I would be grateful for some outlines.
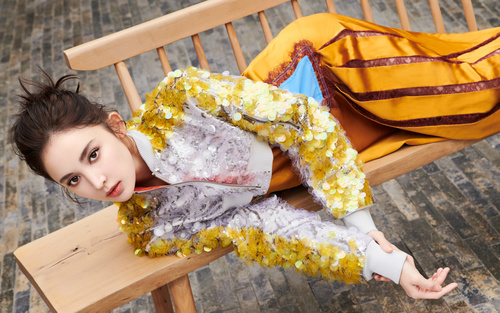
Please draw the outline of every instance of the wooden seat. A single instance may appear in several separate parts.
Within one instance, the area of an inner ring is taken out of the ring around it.
[[[187,274],[232,251],[233,248],[217,249],[208,253],[196,254],[181,258],[175,256],[158,258],[136,257],[125,235],[121,233],[116,222],[118,208],[111,206],[86,218],[17,249],[14,254],[20,267],[52,311],[57,312],[107,312],[149,292],[152,293],[157,312],[173,312],[169,293],[177,312],[196,312]],[[247,67],[231,22],[252,14],[258,14],[267,43],[273,38],[264,11],[290,1],[296,17],[302,16],[297,0],[210,0],[142,24],[64,51],[68,66],[72,69],[80,71],[91,71],[114,65],[132,110],[136,109],[142,102],[124,60],[156,49],[165,74],[171,69],[163,46],[191,36],[201,67],[209,69],[209,65],[199,39],[199,33],[221,25],[225,25],[239,69],[243,71]],[[375,186],[470,145],[476,141],[445,141],[419,146],[405,147],[387,156],[367,163],[365,169],[371,185]],[[320,209],[312,201],[304,188],[297,188],[282,194],[285,199],[295,206],[311,210]],[[429,0],[438,32],[443,32],[444,28],[437,1]],[[462,0],[470,30],[476,29],[470,0]],[[403,29],[410,28],[402,0],[395,0]],[[374,21],[367,0],[360,0],[366,20]],[[326,0],[328,12],[336,12],[332,0]],[[169,33],[158,37],[157,29],[169,29]]]
[[[158,312],[171,312],[167,308],[171,307],[167,284],[178,312],[196,312],[187,274],[232,251],[232,248],[217,249],[208,253],[196,254],[181,258],[175,256],[155,258],[139,257],[134,255],[132,246],[127,244],[127,237],[117,228],[117,206],[111,206],[103,210],[64,228],[19,248],[14,253],[22,272],[26,275],[50,308],[55,312],[107,312],[151,291]],[[412,154],[396,159],[398,164],[401,159],[409,158],[421,160],[426,157],[431,149],[441,157],[469,145],[469,142],[454,142],[446,145],[447,150],[442,150],[442,145],[432,144],[424,149],[413,147]],[[295,188],[281,196],[295,206],[317,211],[320,207],[313,203],[305,188]],[[386,163],[374,162],[367,164],[367,177],[376,184],[383,182],[378,174],[385,167]],[[394,172],[390,172],[392,178],[401,175],[401,166],[397,165]]]

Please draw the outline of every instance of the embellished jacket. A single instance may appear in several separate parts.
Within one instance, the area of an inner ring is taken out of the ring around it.
[[[367,279],[374,270],[364,267],[366,250],[370,244],[374,250],[372,239],[354,228],[339,228],[334,223],[320,221],[315,214],[295,209],[275,197],[260,201],[251,200],[266,193],[271,175],[272,155],[268,143],[278,145],[289,154],[314,197],[336,218],[342,217],[372,203],[371,195],[355,151],[332,116],[311,98],[296,96],[263,83],[253,82],[241,77],[226,76],[188,67],[185,71],[174,71],[147,97],[147,101],[128,124],[129,134],[134,140],[142,156],[155,176],[167,182],[167,186],[137,192],[132,199],[120,205],[118,221],[136,249],[136,254],[160,255],[171,254],[186,255],[192,252],[208,251],[218,246],[234,245],[237,253],[243,258],[268,266],[292,267],[309,275],[352,282],[360,281],[362,271]]]
[[[195,108],[199,109],[202,116],[210,116],[235,126],[244,131],[256,134],[260,140],[279,147],[286,151],[300,174],[302,181],[308,185],[315,199],[336,219],[373,203],[370,189],[362,169],[362,163],[340,126],[326,107],[321,106],[312,98],[302,95],[296,95],[261,82],[254,82],[243,77],[218,74],[212,74],[204,70],[191,67],[183,71],[179,70],[170,73],[146,98],[146,102],[128,124],[129,129],[139,131],[146,135],[151,142],[154,150],[159,153],[168,145],[173,146],[169,140],[188,140],[176,134],[190,124]]]

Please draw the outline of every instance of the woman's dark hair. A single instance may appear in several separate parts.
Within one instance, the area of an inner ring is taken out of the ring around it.
[[[42,71],[45,82],[35,82],[19,78],[20,84],[23,94],[19,95],[19,102],[20,110],[15,116],[15,121],[10,130],[10,137],[14,144],[14,151],[20,158],[26,162],[33,172],[48,179],[53,180],[48,174],[42,161],[42,154],[51,136],[69,129],[97,125],[103,125],[112,131],[106,123],[109,113],[103,106],[91,101],[79,94],[79,83],[74,91],[62,88],[62,84],[69,80],[78,79],[76,75],[65,75],[54,82],[46,72]],[[27,87],[33,87],[34,91],[29,91]]]

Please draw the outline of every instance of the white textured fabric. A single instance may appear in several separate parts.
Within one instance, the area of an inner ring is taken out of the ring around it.
[[[398,282],[406,254],[396,254],[389,258],[366,233],[375,228],[368,210],[361,210],[347,216],[344,221],[348,227],[340,227],[330,222],[320,221],[316,214],[301,210],[297,210],[275,198],[258,203],[248,204],[253,196],[265,194],[269,186],[272,166],[272,152],[268,144],[260,142],[252,135],[204,113],[192,104],[186,107],[186,118],[182,127],[176,127],[172,138],[168,140],[166,148],[162,151],[154,151],[148,138],[138,131],[129,131],[130,137],[134,139],[141,155],[153,173],[158,177],[172,185],[143,193],[154,209],[150,213],[155,223],[151,229],[154,235],[151,241],[177,238],[188,239],[201,230],[214,226],[245,227],[258,227],[267,233],[280,235],[286,238],[309,238],[312,244],[326,242],[336,245],[344,251],[349,252],[350,248],[347,242],[349,238],[355,239],[357,247],[356,255],[366,255],[368,260],[363,272],[364,279],[370,280],[374,272],[390,278]],[[301,176],[307,180],[310,175],[309,168],[296,166],[302,169]],[[296,149],[287,150],[297,162],[299,158]],[[376,247],[366,250],[369,242]],[[220,183],[237,185],[221,185]]]
[[[182,126],[175,127],[174,135],[167,140],[166,146],[163,151],[154,151],[148,138],[138,131],[128,131],[128,135],[135,141],[141,155],[154,175],[168,183],[172,184],[189,181],[207,181],[228,184],[251,186],[258,186],[255,195],[264,195],[267,191],[271,180],[273,155],[271,149],[267,143],[260,142],[254,135],[204,113],[194,105],[186,105],[185,110],[186,115]]]
[[[262,229],[264,233],[272,234],[276,234],[288,239],[307,239],[311,240],[313,246],[317,243],[331,243],[347,253],[354,252],[358,255],[363,255],[369,243],[372,239],[368,236],[359,232],[354,228],[348,228],[339,226],[329,221],[322,221],[318,214],[301,209],[295,208],[276,196],[273,196],[265,200],[240,209],[234,214],[228,225],[229,227],[234,228],[252,227]],[[358,250],[353,252],[348,243],[349,239],[354,239]]]
[[[188,182],[164,187],[139,193],[147,198],[150,207],[156,208],[148,213],[155,222],[151,229],[154,235],[151,244],[157,240],[168,240],[179,238],[188,240],[195,234],[204,229],[208,229],[215,226],[220,226],[238,229],[251,227],[255,229],[261,229],[264,233],[278,235],[288,240],[295,239],[308,239],[313,249],[317,243],[328,243],[338,247],[347,254],[352,252],[359,256],[363,255],[372,238],[359,232],[354,228],[347,228],[336,225],[329,221],[322,221],[317,214],[300,209],[296,209],[277,197],[273,196],[262,201],[246,204],[251,196],[251,188],[229,186],[205,182]],[[348,242],[354,238],[357,250],[352,250]]]
[[[346,227],[354,227],[358,229],[362,233],[366,234],[369,232],[377,229],[373,221],[372,217],[370,213],[369,208],[358,210],[352,213],[341,218],[344,223]]]
[[[196,233],[206,228],[217,226],[213,223],[222,223],[228,219],[223,215],[229,210],[244,206],[250,202],[257,187],[248,187],[232,186],[208,182],[198,181],[189,182],[170,185],[142,192],[136,193],[147,198],[149,207],[155,208],[148,213],[154,222],[152,228],[154,235],[152,241],[159,239],[169,240],[174,238],[189,239]]]
[[[149,139],[145,135],[138,131],[134,130],[128,130],[127,133],[128,136],[133,139],[137,147],[142,158],[146,163],[151,171],[154,169],[157,162],[157,158],[153,151],[152,145]]]
[[[217,226],[229,227],[235,229],[251,227],[261,229],[264,233],[278,235],[289,240],[293,238],[298,239],[308,239],[312,248],[319,243],[328,243],[338,247],[347,253],[354,253],[359,256],[365,255],[367,260],[363,269],[363,277],[369,281],[375,273],[385,276],[398,283],[407,254],[395,250],[391,253],[385,253],[372,238],[352,227],[348,228],[339,226],[329,221],[322,221],[317,214],[300,209],[297,209],[275,196],[256,203],[248,203],[252,197],[252,188],[222,185],[208,182],[188,182],[163,187],[138,193],[147,198],[150,207],[156,208],[148,213],[155,222],[151,228],[153,232],[152,243],[158,240],[170,240],[177,238],[189,240],[192,236],[202,230]],[[352,250],[349,244],[349,239],[355,239],[356,250]],[[174,254],[175,250],[168,253]]]
[[[397,284],[399,284],[400,278],[404,264],[408,255],[404,252],[393,250],[393,253],[386,253],[381,248],[374,240],[368,246],[366,250],[366,257],[367,261],[363,270],[363,275],[366,280],[370,280],[375,272],[390,279]]]

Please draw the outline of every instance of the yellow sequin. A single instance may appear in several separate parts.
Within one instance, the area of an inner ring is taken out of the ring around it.
[[[254,82],[243,77],[233,77],[210,73],[204,70],[191,67],[184,70],[176,70],[147,96],[144,110],[136,112],[127,126],[131,129],[137,129],[151,138],[154,149],[162,150],[176,125],[181,125],[184,116],[183,105],[188,97],[194,98],[200,107],[216,117],[227,118],[224,107],[231,107],[237,110],[228,121],[245,130],[256,133],[262,138],[272,144],[279,144],[284,150],[297,145],[304,166],[308,166],[312,170],[311,185],[323,194],[325,204],[333,203],[329,210],[334,217],[338,218],[359,208],[372,204],[371,193],[362,170],[362,164],[341,128],[326,107],[320,106],[313,98],[301,95],[295,95],[261,82]],[[300,127],[291,127],[286,123],[291,123]]]
[[[172,72],[153,90],[146,97],[146,101],[127,124],[128,128],[140,131],[150,139],[155,150],[162,150],[177,127],[183,124],[184,115],[184,104],[188,98],[194,99],[200,108],[215,117],[222,118],[244,130],[252,132],[271,144],[277,144],[284,149],[295,147],[300,157],[299,164],[311,170],[310,185],[322,194],[324,201],[332,215],[337,218],[372,203],[371,192],[362,169],[362,164],[340,126],[326,108],[321,106],[312,98],[287,92],[261,82],[254,82],[242,77],[224,76],[192,67]],[[357,248],[354,240],[348,241],[351,252],[347,253],[334,246],[322,243],[314,244],[306,240],[288,239],[273,235],[265,234],[260,230],[252,228],[238,229],[215,227],[201,231],[189,239],[158,240],[151,243],[152,235],[150,229],[153,223],[148,214],[150,205],[146,200],[136,195],[128,201],[120,204],[118,218],[122,231],[128,235],[128,242],[133,245],[137,255],[161,256],[166,254],[187,255],[193,252],[200,253],[235,243],[236,253],[242,258],[266,266],[290,267],[311,276],[319,275],[327,279],[358,283],[365,258],[354,254]]]

